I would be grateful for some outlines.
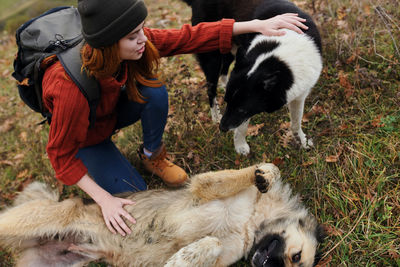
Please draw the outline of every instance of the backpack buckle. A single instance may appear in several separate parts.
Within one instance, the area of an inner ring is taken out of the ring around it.
[[[53,40],[49,41],[50,44],[54,46],[60,47],[61,49],[66,50],[68,48],[68,44],[67,42],[62,35],[58,34],[55,34],[55,40]]]

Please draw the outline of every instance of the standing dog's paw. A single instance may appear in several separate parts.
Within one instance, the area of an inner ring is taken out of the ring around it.
[[[302,146],[304,149],[308,149],[307,150],[312,148],[314,146],[313,141],[311,138],[307,138],[306,136],[306,142],[305,140],[304,145],[302,142]]]
[[[280,176],[280,172],[278,168],[273,164],[269,163],[265,163],[257,167],[255,171],[255,184],[258,189],[261,193],[265,193],[267,192],[270,185],[274,180],[279,178]]]
[[[211,113],[212,121],[215,123],[219,123],[221,121],[222,117],[222,115],[220,111],[219,105],[215,97],[213,101],[213,106],[212,106],[210,111]]]
[[[226,88],[228,82],[228,78],[227,75],[221,75],[219,79],[220,85],[222,87]]]
[[[246,143],[236,144],[235,142],[235,151],[240,154],[243,155],[248,155],[250,152],[250,148],[248,144]]]
[[[307,137],[302,131],[298,132],[294,132],[296,133],[290,132],[291,134],[294,138],[294,142],[297,144],[301,145],[302,148],[308,150],[312,148],[314,144],[312,139]]]

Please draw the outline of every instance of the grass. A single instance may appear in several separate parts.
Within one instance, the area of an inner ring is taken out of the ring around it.
[[[252,119],[252,124],[261,128],[248,138],[252,153],[248,156],[238,156],[233,149],[232,133],[222,134],[210,118],[204,78],[193,56],[185,55],[163,59],[161,69],[170,94],[170,114],[164,140],[176,163],[185,168],[191,174],[212,170],[244,167],[262,161],[275,162],[280,168],[283,176],[302,197],[304,202],[310,210],[326,228],[328,236],[321,249],[323,256],[320,266],[400,266],[400,91],[400,55],[399,50],[400,22],[398,1],[304,0],[295,2],[313,15],[320,29],[323,42],[324,69],[320,79],[307,100],[303,122],[304,131],[314,139],[314,148],[308,151],[297,149],[285,140],[286,127],[289,120],[287,108],[272,114],[259,114]],[[0,209],[10,204],[18,191],[26,184],[33,180],[40,180],[59,188],[45,152],[48,126],[36,124],[41,120],[39,115],[33,113],[20,101],[14,82],[10,77],[15,47],[12,38],[4,33],[0,39],[0,180]],[[178,0],[163,1],[147,0],[150,15],[146,25],[154,27],[175,27],[190,21],[190,9]],[[159,181],[146,176],[138,161],[135,151],[142,141],[140,124],[123,129],[114,139],[123,152],[144,176],[151,188],[164,186]],[[12,266],[13,255],[4,248],[0,253],[0,266]],[[81,193],[74,187],[61,187],[64,198]],[[244,260],[235,266],[249,266]],[[90,266],[102,266],[102,263],[94,263]]]
[[[10,10],[12,10],[19,5],[22,5],[20,4],[26,1],[18,0],[20,1],[12,0],[2,0],[1,6],[2,8],[0,12],[0,17],[6,17],[9,12],[10,14]]]
[[[76,1],[72,0],[3,0],[0,4],[0,30],[4,30],[11,33],[15,31],[18,27],[31,18],[36,16],[51,8],[59,6],[69,6],[76,5]]]

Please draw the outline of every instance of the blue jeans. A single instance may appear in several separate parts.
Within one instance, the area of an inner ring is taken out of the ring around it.
[[[112,139],[108,139],[100,143],[92,146],[81,148],[76,155],[84,164],[87,168],[90,175],[100,187],[112,194],[131,191],[141,191],[147,189],[147,185],[141,176],[136,170],[122,154],[111,140]],[[116,129],[118,129],[131,125],[140,120],[142,125],[144,146],[148,151],[154,151],[160,147],[163,133],[165,128],[168,112],[168,95],[165,85],[157,88],[144,86],[140,86],[139,90],[146,102],[143,104],[131,101],[128,98],[125,90],[121,90],[121,95],[116,109],[117,113],[117,120]]]

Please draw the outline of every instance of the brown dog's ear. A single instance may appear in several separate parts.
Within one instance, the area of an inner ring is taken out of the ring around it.
[[[324,226],[322,224],[318,224],[315,230],[315,235],[317,239],[318,243],[323,243],[326,236],[326,232]]]
[[[322,254],[319,252],[317,252],[314,258],[313,267],[317,266],[322,257]]]
[[[317,241],[319,244],[323,243],[326,236],[326,232],[324,227],[322,224],[318,224],[315,230],[315,234]],[[319,251],[315,254],[313,266],[315,266],[318,264],[322,257],[322,253]]]

